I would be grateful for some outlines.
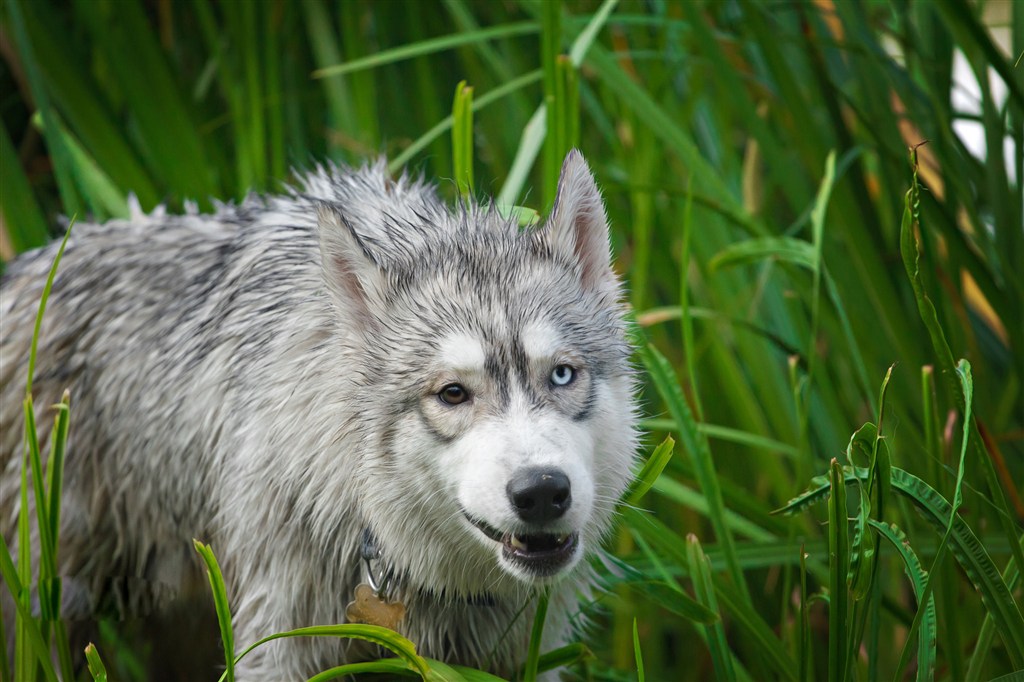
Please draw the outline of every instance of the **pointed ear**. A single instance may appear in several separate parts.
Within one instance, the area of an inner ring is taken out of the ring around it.
[[[617,288],[617,279],[611,267],[609,232],[605,209],[600,193],[587,164],[580,152],[574,149],[566,155],[560,174],[555,202],[550,216],[540,232],[540,236],[554,252],[579,263],[583,286],[591,290],[611,290]]]
[[[381,299],[383,284],[383,272],[375,260],[366,250],[359,237],[337,206],[322,202],[317,209],[321,257],[324,280],[335,302],[343,312],[347,313],[365,329],[374,326],[376,319],[371,310]]]

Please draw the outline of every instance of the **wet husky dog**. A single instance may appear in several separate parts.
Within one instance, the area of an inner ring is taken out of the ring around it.
[[[482,205],[449,208],[421,180],[389,177],[383,162],[359,169],[327,166],[301,177],[291,192],[218,207],[213,215],[152,213],[102,225],[76,224],[57,276],[42,329],[34,391],[36,406],[55,403],[66,386],[73,395],[71,441],[66,461],[60,553],[66,613],[75,618],[114,604],[123,610],[165,608],[169,596],[203,583],[191,538],[210,541],[224,569],[240,646],[272,633],[307,625],[359,621],[389,625],[409,637],[423,655],[510,675],[524,660],[538,592],[552,587],[544,646],[564,643],[588,577],[586,554],[597,548],[630,477],[635,447],[635,401],[619,280],[611,267],[606,216],[598,189],[582,156],[572,151],[563,166],[555,209],[543,225],[525,230]],[[2,281],[0,364],[0,530],[14,547],[21,460],[21,407],[34,316],[56,244],[12,261]],[[241,679],[293,680],[375,653],[337,639],[301,638],[270,642],[243,660]]]

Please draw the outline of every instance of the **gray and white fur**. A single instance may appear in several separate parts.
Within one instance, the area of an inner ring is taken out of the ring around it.
[[[133,212],[132,219],[74,226],[43,321],[33,393],[37,407],[56,403],[65,387],[72,391],[71,438],[66,461],[60,555],[67,613],[84,615],[114,603],[119,609],[164,608],[168,596],[205,586],[191,539],[210,542],[225,572],[239,646],[287,628],[343,622],[355,586],[365,579],[359,549],[366,530],[394,576],[392,597],[407,606],[401,629],[423,655],[510,675],[524,660],[537,596],[542,586],[552,587],[544,646],[565,643],[580,594],[588,591],[587,553],[597,548],[631,475],[636,444],[634,383],[619,280],[611,267],[607,221],[601,197],[582,155],[572,151],[563,165],[556,205],[544,225],[526,230],[479,204],[450,209],[420,180],[390,178],[382,161],[359,169],[325,166],[305,175],[284,195],[249,199],[207,215]],[[0,290],[0,528],[9,546],[16,546],[24,389],[33,323],[44,282],[57,249],[55,243],[10,262]],[[244,660],[238,675],[243,680],[295,680],[375,652],[329,638],[296,638],[266,644]],[[47,419],[40,418],[40,438],[48,439]]]

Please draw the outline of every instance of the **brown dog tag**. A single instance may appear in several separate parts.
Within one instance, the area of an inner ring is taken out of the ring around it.
[[[362,583],[356,587],[354,593],[355,599],[346,606],[346,618],[347,622],[381,626],[397,631],[399,625],[405,614],[405,606],[400,602],[384,602],[367,583]]]

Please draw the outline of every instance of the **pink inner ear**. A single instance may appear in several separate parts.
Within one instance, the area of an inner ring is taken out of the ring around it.
[[[601,288],[604,281],[611,279],[610,258],[607,236],[607,228],[604,224],[604,216],[600,206],[595,206],[586,201],[579,209],[573,219],[574,248],[582,269],[582,278],[584,286],[591,289]]]
[[[358,277],[353,268],[351,263],[347,257],[335,255],[332,259],[334,279],[339,292],[344,295],[355,304],[365,307],[366,303],[366,293],[359,281]]]
[[[323,261],[323,275],[328,288],[333,295],[336,305],[349,312],[365,329],[369,329],[375,321],[370,311],[369,297],[381,274],[376,265],[363,250],[357,238],[342,218],[332,210],[322,209],[318,216],[320,225],[320,244]]]
[[[616,287],[616,280],[611,267],[607,221],[600,193],[586,164],[577,152],[570,152],[563,166],[559,187],[557,204],[548,228],[554,247],[572,248],[571,256],[580,264],[582,281],[585,288],[592,290],[604,290]]]
[[[357,272],[351,259],[354,254],[334,254],[329,259],[329,267],[325,272],[325,277],[329,278],[328,287],[333,290],[336,305],[341,306],[365,329],[369,329],[374,323],[367,298],[368,294]]]

